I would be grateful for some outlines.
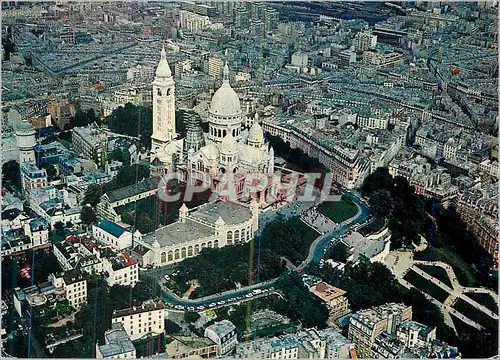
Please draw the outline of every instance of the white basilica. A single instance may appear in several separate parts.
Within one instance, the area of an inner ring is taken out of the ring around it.
[[[249,130],[244,129],[244,116],[241,109],[238,95],[232,88],[229,82],[229,70],[226,63],[223,72],[223,82],[221,86],[212,97],[209,113],[209,134],[204,134],[206,145],[196,150],[192,148],[187,150],[187,157],[184,153],[183,139],[176,139],[175,122],[175,84],[166,57],[165,49],[162,49],[160,62],[157,67],[155,79],[153,83],[153,126],[151,160],[152,166],[157,174],[162,174],[177,170],[183,173],[184,180],[193,182],[201,181],[212,186],[219,192],[223,191],[223,184],[219,181],[223,177],[232,179],[238,196],[241,196],[246,178],[250,178],[249,174],[265,176],[271,179],[274,172],[274,151],[265,141],[262,129],[258,122],[258,115],[256,115],[253,124]],[[259,194],[261,202],[264,200],[267,189]]]

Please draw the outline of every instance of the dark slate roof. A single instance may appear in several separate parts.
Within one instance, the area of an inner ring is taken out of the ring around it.
[[[110,202],[114,202],[122,200],[132,196],[140,194],[157,188],[159,182],[159,178],[150,177],[152,178],[147,178],[137,183],[108,192],[106,194],[108,197]]]
[[[114,222],[113,222],[106,219],[100,221],[96,226],[107,232],[111,234],[115,237],[120,237],[126,230]]]

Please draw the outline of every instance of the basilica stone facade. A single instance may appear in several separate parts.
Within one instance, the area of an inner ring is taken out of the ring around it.
[[[249,184],[250,178],[265,177],[272,180],[274,170],[274,151],[265,140],[263,132],[256,115],[252,126],[248,129],[244,129],[244,116],[242,112],[238,95],[231,86],[229,80],[229,70],[226,63],[223,70],[223,83],[213,96],[209,111],[209,132],[203,134],[202,144],[192,144],[184,139],[176,139],[175,128],[175,84],[166,57],[165,51],[163,50],[156,73],[156,77],[153,83],[153,127],[151,161],[154,172],[160,175],[175,171],[179,172],[184,180],[193,184],[201,182],[212,187],[216,192],[223,193],[228,187],[227,183],[231,182],[231,188],[235,190],[238,199],[242,196],[245,184]],[[255,195],[263,202],[271,186]]]

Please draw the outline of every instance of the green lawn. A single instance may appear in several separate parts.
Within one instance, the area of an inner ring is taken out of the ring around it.
[[[453,287],[447,273],[446,274],[446,270],[439,266],[428,265],[422,264],[415,264],[417,267],[424,271],[428,274],[436,278],[446,285],[453,289]]]
[[[498,312],[498,306],[492,296],[486,293],[474,293],[470,292],[472,293],[465,293],[466,296],[489,309],[490,310],[496,313]]]
[[[325,216],[329,218],[336,223],[340,223],[352,217],[356,214],[358,210],[356,206],[350,201],[343,198],[341,201],[331,202],[324,202],[318,205],[317,210]]]
[[[474,287],[478,285],[478,283],[469,266],[463,259],[463,258],[452,249],[447,247],[443,247],[439,248],[428,248],[425,250],[414,254],[414,260],[437,261],[441,261],[450,265],[451,265],[455,273],[460,284],[467,287]]]
[[[412,270],[410,270],[404,277],[404,279],[421,291],[429,295],[440,302],[443,303],[449,295],[447,292],[437,285],[426,279]]]
[[[383,219],[380,219],[376,218],[373,222],[365,226],[362,227],[357,231],[361,234],[365,236],[372,234],[374,234],[378,232],[384,228],[385,222]]]
[[[496,321],[488,315],[477,309],[471,305],[467,302],[459,298],[453,306],[453,308],[468,318],[474,321],[487,328],[494,328],[498,325]]]

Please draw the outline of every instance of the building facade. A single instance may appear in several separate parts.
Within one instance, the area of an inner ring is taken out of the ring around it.
[[[131,340],[134,341],[142,338],[149,334],[162,334],[164,331],[165,311],[163,302],[150,300],[140,306],[119,310],[114,310],[112,317],[112,324],[121,323],[124,329]]]

